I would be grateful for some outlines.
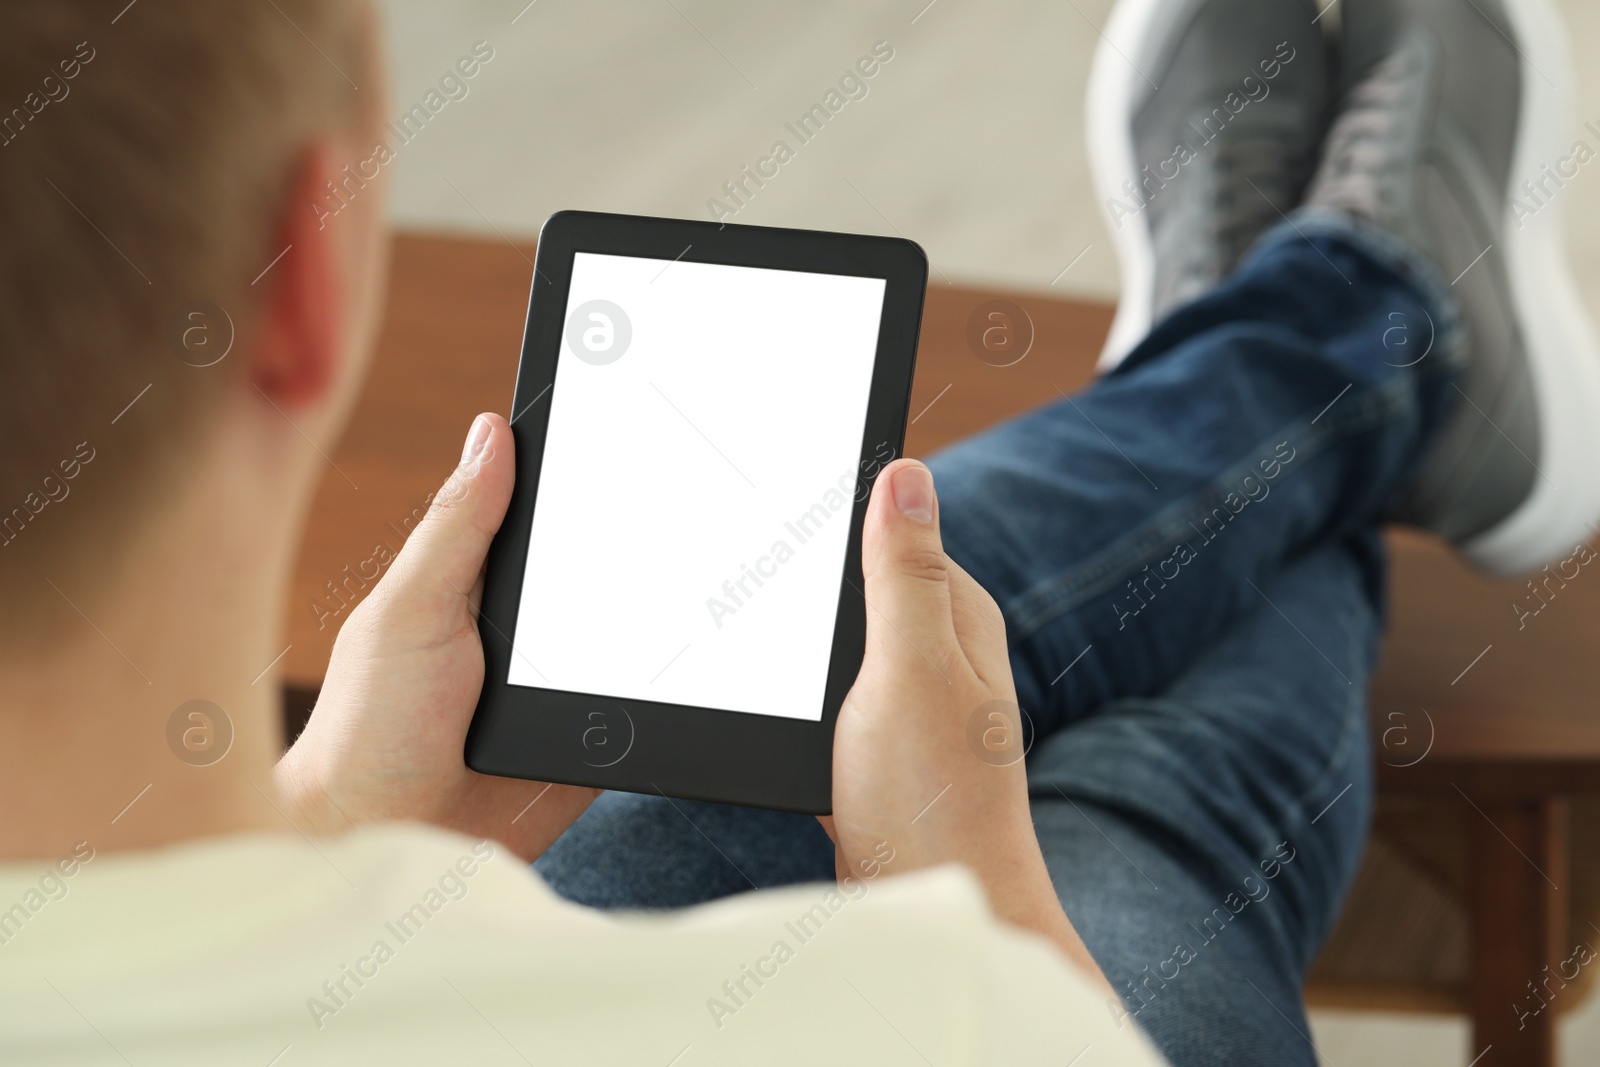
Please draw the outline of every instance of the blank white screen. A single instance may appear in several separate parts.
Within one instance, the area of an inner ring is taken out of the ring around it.
[[[820,720],[885,287],[883,279],[583,253],[574,259],[563,341],[549,401],[551,408],[508,681],[520,685],[812,720]],[[621,309],[632,332],[624,352],[603,365],[574,354],[585,336],[602,349],[623,333],[616,323],[576,315],[596,299]]]

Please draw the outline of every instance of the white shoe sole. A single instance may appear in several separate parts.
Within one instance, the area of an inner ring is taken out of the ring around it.
[[[1564,223],[1565,192],[1560,191],[1518,229],[1509,200],[1504,225],[1506,263],[1532,380],[1540,434],[1538,470],[1531,494],[1504,520],[1459,546],[1468,559],[1496,575],[1524,572],[1572,555],[1577,546],[1595,535],[1594,523],[1600,514],[1600,394],[1600,345],[1568,264]],[[1506,7],[1522,56],[1521,112],[1512,172],[1511,195],[1520,197],[1522,183],[1570,153],[1573,71],[1564,24],[1552,0],[1507,0]]]
[[[1540,433],[1538,473],[1529,496],[1504,520],[1459,546],[1464,555],[1481,569],[1498,574],[1525,572],[1566,557],[1600,530],[1600,474],[1593,469],[1600,456],[1600,346],[1565,257],[1564,196],[1561,192],[1518,228],[1509,199],[1503,224],[1507,268],[1532,379]],[[1134,110],[1157,37],[1151,24],[1188,18],[1202,0],[1120,0],[1112,13],[1092,65],[1087,102],[1088,147],[1096,192],[1121,265],[1122,295],[1098,365],[1103,374],[1116,367],[1151,330],[1154,252],[1143,212],[1116,227],[1108,203],[1113,198],[1127,200],[1122,184],[1140,173],[1130,133]],[[1573,71],[1564,26],[1552,0],[1506,0],[1521,55],[1521,104],[1510,190],[1517,196],[1523,182],[1568,155],[1572,110]]]
[[[1130,203],[1123,183],[1131,181],[1138,187],[1140,168],[1131,136],[1135,104],[1147,84],[1145,72],[1154,68],[1160,35],[1152,31],[1153,26],[1186,25],[1203,0],[1121,0],[1114,7],[1093,58],[1086,100],[1086,131],[1092,176],[1101,212],[1116,249],[1121,269],[1121,293],[1113,323],[1098,364],[1101,373],[1113,370],[1148,333],[1153,324],[1154,253],[1151,233],[1144,210],[1117,225],[1109,204],[1114,199]]]

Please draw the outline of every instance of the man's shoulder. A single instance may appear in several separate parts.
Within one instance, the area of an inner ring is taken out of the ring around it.
[[[96,856],[1,945],[0,1000],[17,1009],[0,1029],[0,1048],[82,1048],[85,1058],[101,1054],[96,1029],[132,1059],[164,1059],[200,1040],[211,1062],[255,1056],[265,1062],[290,1043],[298,1063],[441,1059],[460,1063],[467,1048],[501,1056],[505,1045],[555,1061],[669,1061],[693,1044],[699,1062],[807,1062],[841,1049],[900,1055],[887,1016],[932,1054],[966,1063],[983,1058],[986,987],[992,980],[998,928],[972,875],[953,868],[756,893],[668,915],[604,915],[559,900],[518,858],[500,846],[420,827],[395,824],[325,840],[286,835],[215,839],[144,854]],[[0,910],[23,897],[46,871],[41,864],[0,867]],[[1040,955],[1035,981],[1065,967]]]
[[[243,939],[277,936],[315,924],[323,926],[420,902],[431,913],[492,882],[497,896],[522,896],[524,907],[534,907],[551,895],[504,846],[413,824],[378,824],[334,838],[309,838],[293,833],[227,835],[137,852],[101,853],[84,841],[59,857],[0,864],[0,947],[12,961],[40,952],[61,961],[82,950],[105,962],[115,962],[119,943],[161,941],[162,955],[175,956]]]

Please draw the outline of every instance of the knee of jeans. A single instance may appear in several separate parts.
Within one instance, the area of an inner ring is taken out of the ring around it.
[[[1160,699],[1119,701],[1042,743],[1030,759],[1029,788],[1041,801],[1059,797],[1074,805],[1095,805],[1140,828],[1144,840],[1220,889],[1228,886],[1248,895],[1246,876],[1280,893],[1284,941],[1307,962],[1327,932],[1359,865],[1371,816],[1372,778],[1364,714],[1357,715],[1311,759],[1294,758],[1280,750],[1272,730],[1250,738],[1201,718],[1194,707]]]

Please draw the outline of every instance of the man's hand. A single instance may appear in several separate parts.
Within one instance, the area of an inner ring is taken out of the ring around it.
[[[338,636],[320,698],[304,733],[279,764],[275,776],[302,829],[326,834],[378,820],[415,820],[504,843],[526,861],[538,856],[592,801],[599,791],[481,775],[466,768],[463,758],[464,739],[484,680],[484,657],[476,621],[488,545],[505,515],[515,477],[510,426],[498,415],[480,415],[471,428],[461,461],[385,575],[345,623]]]
[[[930,471],[918,462],[902,460],[885,468],[876,481],[866,515],[863,546],[867,628],[865,663],[839,714],[834,742],[834,816],[823,821],[836,842],[839,875],[913,870],[951,862],[969,866],[985,886],[996,913],[1013,924],[1047,935],[1094,976],[1100,973],[1062,911],[1033,832],[1023,761],[1022,733],[1001,613],[991,597],[944,553],[938,528],[938,507]]]

